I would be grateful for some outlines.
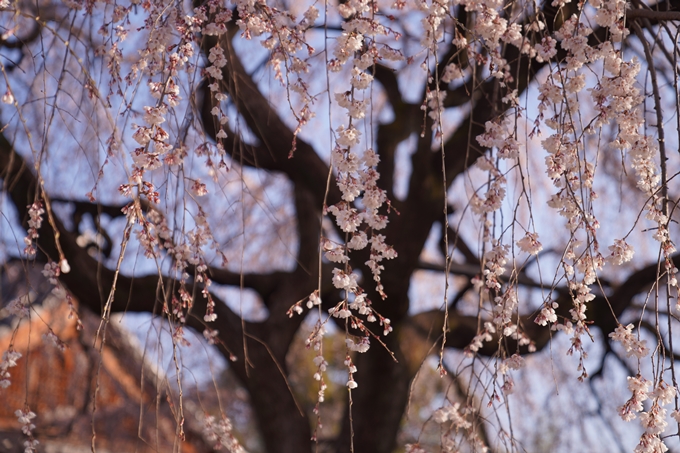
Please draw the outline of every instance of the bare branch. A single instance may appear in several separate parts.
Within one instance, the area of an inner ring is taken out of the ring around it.
[[[658,21],[680,21],[680,11],[661,11],[642,9],[628,9],[626,12],[626,18],[631,19],[650,19]]]

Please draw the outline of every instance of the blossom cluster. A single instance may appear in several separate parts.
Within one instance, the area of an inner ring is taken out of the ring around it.
[[[27,438],[24,442],[24,453],[35,453],[39,444],[38,440],[34,439],[33,432],[35,425],[31,422],[37,415],[26,406],[26,408],[15,411],[15,415],[17,416],[19,422],[22,426],[22,431]]]
[[[358,386],[353,376],[357,371],[350,354],[351,352],[366,353],[370,347],[370,338],[377,336],[364,324],[363,316],[368,323],[378,322],[383,331],[383,335],[388,335],[392,330],[390,318],[385,318],[373,309],[370,301],[363,290],[358,286],[356,274],[346,272],[336,268],[334,272],[333,283],[336,288],[345,291],[346,298],[328,310],[330,316],[345,320],[348,326],[364,334],[358,338],[347,335],[345,340],[346,354],[345,364],[348,369],[348,376],[347,387],[351,390]],[[323,402],[326,385],[323,379],[323,374],[326,370],[327,363],[323,356],[322,340],[326,331],[325,324],[328,320],[323,321],[319,319],[306,341],[307,347],[312,346],[316,353],[314,360],[317,370],[313,378],[321,383],[317,403]],[[310,309],[321,306],[321,300],[317,289],[307,299],[306,306]],[[289,308],[287,313],[289,317],[304,313],[301,300]],[[353,295],[352,301],[349,296]]]
[[[47,332],[42,335],[42,341],[49,345],[56,347],[60,352],[64,352],[68,346],[62,340],[58,338],[58,337],[51,328],[48,328]]]
[[[501,207],[506,195],[506,187],[507,181],[505,177],[502,173],[490,159],[483,157],[477,160],[477,168],[487,171],[489,175],[488,189],[483,198],[479,196],[476,192],[470,197],[470,205],[473,212],[483,218],[488,214],[498,211]],[[485,231],[484,240],[490,241],[489,233]]]
[[[646,344],[646,340],[641,340],[633,335],[632,331],[634,327],[632,323],[625,326],[619,325],[614,332],[610,333],[609,336],[612,340],[620,342],[624,348],[627,357],[635,356],[640,359],[648,355],[650,351]]]
[[[325,323],[317,322],[312,332],[306,340],[307,347],[313,347],[316,354],[313,361],[317,369],[313,376],[315,380],[319,382],[319,389],[317,395],[317,404],[314,412],[318,414],[320,403],[324,402],[325,398],[325,391],[327,388],[324,378],[324,373],[326,372],[328,363],[323,356],[323,338],[326,332]],[[321,301],[317,296],[315,301],[310,303],[316,305],[321,305]],[[313,293],[310,297],[315,296]]]
[[[218,420],[213,416],[209,415],[205,415],[198,420],[202,423],[203,434],[215,450],[219,450],[224,448],[231,453],[245,453],[245,449],[240,444],[236,438],[232,433],[232,425],[231,420],[225,416]]]
[[[503,161],[517,162],[519,158],[519,145],[511,123],[501,118],[485,122],[485,132],[476,137],[477,142],[489,152],[477,159],[476,166],[487,173],[487,189],[483,196],[479,195],[480,190],[474,192],[469,199],[472,212],[478,216],[483,229],[482,240],[488,244],[483,257],[483,279],[474,279],[473,283],[483,299],[492,302],[493,322],[484,322],[484,327],[473,339],[471,343],[466,349],[467,354],[476,353],[487,342],[492,340],[495,334],[501,337],[507,337],[517,340],[520,345],[533,349],[531,341],[511,319],[518,308],[517,289],[512,284],[504,285],[502,279],[506,273],[509,253],[512,248],[501,239],[493,237],[493,214],[501,210],[506,194],[507,179],[499,164]],[[524,237],[518,240],[516,244],[523,251],[535,256],[542,248],[537,233],[527,232]],[[487,34],[487,38],[494,42],[501,37]],[[505,75],[497,74],[501,79]]]
[[[356,89],[364,89],[353,82],[351,91],[336,94],[336,102],[347,111],[350,121],[348,126],[341,125],[337,130],[336,146],[332,152],[332,163],[337,171],[336,183],[342,194],[342,201],[328,207],[327,211],[335,217],[337,226],[346,234],[345,244],[339,244],[327,239],[321,239],[325,258],[332,262],[343,264],[343,268],[334,268],[332,282],[335,287],[343,291],[344,299],[328,310],[332,317],[346,320],[351,329],[358,329],[365,336],[358,342],[348,337],[346,342],[347,352],[345,363],[348,369],[347,387],[351,390],[358,386],[353,376],[356,371],[349,352],[364,352],[368,350],[373,333],[365,326],[363,316],[367,322],[378,322],[383,328],[383,334],[387,335],[392,329],[390,321],[374,311],[364,290],[358,284],[357,277],[349,265],[349,250],[360,250],[370,246],[370,255],[365,264],[371,271],[377,292],[383,299],[387,297],[381,282],[382,261],[395,258],[397,254],[393,248],[385,243],[385,236],[376,232],[385,228],[388,222],[387,216],[379,212],[387,200],[386,192],[378,186],[379,173],[376,168],[379,161],[378,155],[371,149],[366,149],[360,157],[355,151],[361,141],[361,134],[351,122],[364,117],[367,102],[355,97]],[[318,298],[318,291],[309,298],[308,306],[317,305],[312,297]],[[300,313],[299,303],[293,310]]]
[[[447,405],[436,410],[433,414],[432,418],[435,423],[442,425],[441,446],[443,452],[453,452],[460,451],[462,445],[466,444],[470,445],[473,451],[484,453],[488,452],[488,448],[480,437],[478,432],[474,424],[469,419],[474,416],[474,409],[467,407],[468,408],[461,407],[460,403],[456,402],[451,405]]]
[[[513,323],[513,315],[518,309],[517,289],[512,283],[504,284],[503,277],[506,273],[510,246],[504,242],[502,237],[495,238],[493,224],[494,214],[501,210],[506,196],[507,178],[501,166],[503,161],[509,161],[511,166],[520,160],[519,145],[513,125],[508,115],[507,120],[500,118],[485,123],[485,131],[476,137],[477,143],[488,151],[476,161],[476,167],[487,173],[486,193],[481,195],[483,189],[476,190],[470,197],[469,201],[472,212],[478,216],[483,229],[482,240],[487,244],[483,259],[483,278],[474,278],[472,282],[483,301],[491,302],[492,321],[483,322],[483,326],[465,350],[466,355],[470,356],[478,352],[485,342],[490,342],[495,338],[507,337],[516,340],[520,346],[528,346],[529,350],[534,350],[535,346],[522,330],[519,324]],[[516,243],[521,250],[532,255],[538,254],[543,248],[537,233],[527,231]],[[484,19],[479,18],[475,27],[485,45],[497,46],[503,32],[497,35],[492,32],[491,28],[485,28]],[[497,5],[484,5],[474,2],[469,2],[465,9],[478,8],[486,14],[497,17],[497,24],[502,27],[508,23],[496,15]],[[503,79],[507,75],[501,69],[507,65],[497,57],[499,52],[492,52],[493,57],[490,66],[497,69],[493,76]],[[502,389],[506,393],[512,393],[514,385],[510,376],[504,372]],[[517,108],[516,91],[507,94],[504,101]],[[521,36],[517,39],[511,39],[513,44],[521,47]],[[531,52],[530,48],[525,48],[525,52]],[[504,39],[510,39],[508,34]]]
[[[626,35],[622,20],[625,4],[615,0],[593,2],[598,25],[608,27],[614,38],[594,46],[588,45],[588,37],[593,31],[576,16],[571,16],[554,34],[554,39],[566,53],[565,64],[552,67],[549,75],[539,87],[539,117],[555,132],[543,140],[542,145],[548,154],[545,159],[547,172],[557,190],[547,204],[565,218],[572,237],[565,251],[562,265],[574,305],[570,311],[571,319],[559,325],[555,316],[556,302],[551,301],[544,306],[535,321],[541,325],[552,324],[553,329],[568,332],[573,336],[570,352],[578,351],[581,356],[579,367],[584,378],[583,359],[585,355],[580,337],[588,332],[586,312],[586,304],[595,298],[590,288],[606,263],[621,265],[632,259],[634,250],[624,239],[616,239],[609,249],[611,254],[606,258],[600,250],[597,234],[600,225],[593,208],[597,195],[593,188],[596,164],[586,151],[588,136],[611,123],[616,126],[616,135],[609,146],[625,151],[629,149],[638,179],[638,186],[651,197],[647,205],[648,218],[656,221],[659,227],[657,234],[663,245],[670,242],[664,233],[667,220],[660,213],[657,191],[659,183],[658,171],[653,160],[655,149],[649,136],[639,133],[643,122],[640,106],[643,100],[635,79],[641,66],[634,58],[626,62],[612,43]],[[586,86],[586,79],[582,67],[599,61],[603,63],[604,71],[593,88],[589,90],[595,109],[592,119],[574,121],[583,115],[579,100]],[[613,338],[623,343],[627,353],[642,355],[647,351],[643,343],[634,343],[630,331],[620,325]],[[586,250],[576,251],[581,244],[587,244]],[[546,117],[549,111],[555,112],[553,116]]]
[[[523,251],[531,255],[536,255],[544,248],[538,239],[538,234],[536,233],[526,232],[524,237],[517,241],[517,246]]]
[[[298,124],[294,132],[294,137],[298,134],[302,127],[314,117],[314,113],[310,105],[313,101],[313,97],[309,92],[309,88],[302,75],[309,71],[308,58],[314,54],[315,49],[306,42],[305,32],[314,26],[319,14],[318,10],[313,4],[306,10],[299,22],[287,9],[279,9],[267,3],[253,0],[236,0],[235,3],[239,18],[236,22],[242,32],[242,37],[249,39],[260,36],[265,37],[260,43],[270,52],[269,62],[274,72],[276,79],[282,83],[290,95],[291,90],[300,97],[301,107],[296,109],[289,101],[290,109]],[[291,156],[295,149],[295,137],[291,149]],[[303,55],[297,56],[300,51],[304,51]]]
[[[17,366],[17,360],[21,358],[22,354],[14,350],[10,347],[11,348],[3,353],[2,358],[0,362],[0,389],[5,389],[11,385],[11,381],[10,379],[11,375],[7,369]]]
[[[24,253],[29,257],[34,257],[37,251],[33,243],[33,241],[39,237],[38,231],[41,227],[43,219],[43,215],[45,212],[42,201],[38,200],[27,207],[29,216],[27,235],[24,239],[25,246]]]
[[[380,157],[371,149],[367,149],[360,158],[352,149],[360,141],[360,133],[351,125],[346,130],[342,125],[338,130],[337,145],[332,154],[333,164],[338,171],[337,184],[342,193],[342,201],[328,207],[328,211],[335,216],[337,226],[350,237],[344,247],[334,245],[326,240],[324,245],[325,257],[331,261],[341,263],[348,263],[348,250],[360,250],[371,244],[371,253],[366,265],[371,269],[377,290],[382,297],[386,298],[380,278],[380,274],[383,269],[380,261],[394,259],[397,255],[393,248],[385,243],[385,237],[375,231],[384,229],[389,221],[379,210],[387,200],[386,192],[376,184],[380,176],[376,169]],[[372,232],[370,239],[366,233],[360,229],[363,222]],[[355,102],[349,99],[346,104],[350,114]],[[337,288],[355,292],[356,288],[344,288],[333,281]],[[361,211],[356,207],[359,203],[364,206]],[[344,274],[350,274],[347,264]]]
[[[16,298],[9,302],[9,303],[6,307],[10,315],[16,316],[19,318],[25,318],[29,316],[29,311],[31,302],[31,298],[29,294],[27,294]]]
[[[666,420],[667,412],[665,407],[675,401],[678,389],[662,380],[652,388],[652,383],[639,375],[632,377],[628,377],[628,387],[632,394],[631,398],[619,409],[619,414],[624,421],[631,421],[639,415],[640,422],[644,431],[634,453],[655,453],[668,451],[668,447],[663,443],[661,436],[668,424]],[[670,415],[680,423],[680,413],[676,410]],[[644,411],[643,401],[651,400],[651,404],[648,410]]]
[[[351,74],[351,87],[361,90],[366,89],[373,80],[373,76],[365,70],[374,64],[382,60],[393,61],[398,61],[403,59],[401,52],[378,40],[378,37],[392,34],[398,40],[399,35],[381,23],[378,19],[377,11],[378,5],[367,0],[350,0],[349,2],[338,4],[338,12],[346,20],[342,22],[342,32],[336,39],[336,46],[333,52],[334,57],[329,63],[329,69],[336,72],[341,70],[345,64],[351,61],[352,65]]]
[[[457,428],[462,429],[469,429],[472,424],[464,418],[460,411],[460,403],[455,403],[452,405],[443,407],[435,411],[433,415],[433,420],[440,425],[449,421]]]
[[[44,277],[48,279],[49,282],[53,285],[58,285],[58,278],[61,272],[61,268],[59,264],[55,262],[47,262],[44,266],[42,273]]]
[[[132,124],[132,139],[139,145],[129,154],[133,163],[128,182],[119,187],[120,195],[134,199],[124,210],[130,226],[137,225],[134,232],[147,258],[158,259],[163,247],[174,259],[183,287],[189,276],[186,269],[189,264],[198,265],[202,261],[203,247],[213,239],[201,210],[194,216],[197,226],[181,236],[179,245],[175,245],[172,231],[163,217],[156,209],[147,209],[147,205],[155,206],[160,203],[160,194],[152,179],[153,172],[164,167],[181,166],[188,151],[181,137],[172,137],[168,120],[182,102],[180,85],[182,73],[192,73],[195,69],[196,50],[199,44],[199,32],[211,37],[225,34],[232,12],[213,0],[193,10],[193,14],[182,14],[180,9],[170,8],[164,0],[145,3],[146,19],[143,28],[148,31],[148,37],[124,82],[120,78],[120,65],[122,57],[118,45],[125,37],[126,18],[130,11],[129,7],[115,7],[110,25],[112,29],[101,30],[101,35],[111,37],[99,52],[108,59],[112,83],[131,85],[144,78],[144,85],[153,102],[142,107],[142,124]],[[217,100],[225,100],[226,96],[221,93],[222,68],[228,63],[223,51],[218,44],[208,51],[209,65],[204,71]],[[181,303],[173,296],[172,307],[164,307],[166,313],[173,313],[180,322],[184,323],[184,313],[190,309],[192,301],[188,291],[181,292]],[[185,177],[185,188],[200,196],[207,194],[207,186],[199,180]],[[208,308],[205,316],[207,322],[215,319],[214,304],[208,291],[204,287],[203,296],[208,299]],[[211,283],[202,268],[195,280],[201,280],[206,288]],[[211,163],[209,149],[205,146],[195,149],[197,156],[207,155]],[[183,330],[180,324],[173,332],[173,337],[183,342]],[[120,147],[114,131],[109,149],[115,150]],[[226,123],[226,117],[217,111],[220,127]]]
[[[181,324],[186,323],[186,315],[193,305],[193,296],[186,288],[187,281],[191,276],[188,271],[191,265],[194,270],[194,281],[202,284],[201,295],[207,301],[206,312],[203,318],[206,323],[216,321],[215,302],[210,291],[212,281],[208,274],[208,267],[205,262],[204,255],[204,248],[218,249],[218,245],[213,235],[205,212],[199,205],[194,216],[195,225],[186,231],[180,238],[181,242],[176,243],[171,229],[165,217],[159,211],[152,209],[144,214],[140,212],[137,216],[142,227],[138,232],[138,238],[148,256],[155,256],[163,249],[173,260],[174,264],[173,269],[178,275],[180,286],[178,290],[180,297],[172,296],[170,306],[164,306],[165,313],[170,314]],[[181,326],[177,326],[172,336],[186,344]],[[227,261],[225,256],[218,251],[225,266]]]
[[[507,257],[511,246],[502,244],[499,240],[493,239],[490,248],[484,255],[484,264],[483,279],[473,278],[473,285],[480,293],[483,300],[492,300],[491,312],[493,316],[492,321],[484,322],[483,328],[473,339],[465,350],[466,355],[472,355],[480,350],[485,342],[491,342],[494,338],[494,334],[516,340],[520,346],[527,346],[530,351],[536,350],[532,340],[523,332],[519,325],[513,322],[513,315],[518,309],[518,300],[517,289],[513,284],[503,285],[501,278],[506,272]]]

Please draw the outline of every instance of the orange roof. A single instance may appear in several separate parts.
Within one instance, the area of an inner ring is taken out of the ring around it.
[[[173,452],[180,451],[187,453],[210,451],[199,434],[189,431],[188,424],[184,423],[187,440],[181,443],[178,438],[178,426],[173,409],[177,404],[175,396],[166,383],[146,366],[138,350],[127,340],[125,331],[112,322],[106,326],[104,346],[100,341],[95,345],[96,332],[100,325],[100,318],[88,312],[81,313],[83,330],[77,330],[75,317],[69,318],[70,309],[65,300],[49,295],[42,306],[31,311],[30,319],[24,319],[12,329],[5,327],[0,331],[0,354],[11,347],[22,354],[15,367],[9,368],[11,384],[7,389],[0,389],[0,445],[8,448],[16,442],[24,442],[15,411],[24,408],[26,403],[36,415],[34,434],[43,446],[50,443],[53,451],[90,451],[93,434],[93,420],[97,451]],[[66,347],[63,351],[44,338],[51,330]],[[94,418],[92,414],[92,398],[97,388],[97,402]]]

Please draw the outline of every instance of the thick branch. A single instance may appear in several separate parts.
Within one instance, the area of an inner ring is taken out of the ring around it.
[[[219,41],[216,37],[205,36],[203,46],[206,55],[210,49],[219,44],[224,51],[227,62],[222,72],[223,78],[222,86],[226,91],[250,130],[263,145],[249,148],[252,155],[252,165],[261,168],[278,171],[285,174],[296,184],[301,184],[313,194],[316,206],[322,207],[328,173],[328,165],[322,161],[311,145],[293,134],[244,68],[228,37],[224,37]],[[202,119],[207,132],[215,140],[215,119],[209,112],[216,103],[206,89],[204,93]],[[329,204],[333,204],[340,200],[339,190],[335,184],[330,184]],[[297,143],[294,158],[289,158],[294,139]],[[237,150],[240,151],[242,144],[235,142]],[[235,149],[224,149],[232,154]]]
[[[449,272],[454,275],[460,275],[472,278],[476,276],[478,277],[481,275],[482,271],[479,264],[462,263],[452,262],[449,263]],[[518,273],[520,274],[513,274],[512,276],[506,273],[499,278],[508,280],[512,277],[512,281],[520,285],[533,288],[544,288],[546,285],[540,282],[535,281],[523,272]],[[441,272],[447,271],[444,265],[437,264],[423,261],[419,261],[416,269],[425,270],[429,270]]]
[[[622,316],[625,310],[632,307],[633,297],[644,292],[658,280],[658,263],[653,263],[631,274],[626,281],[616,288],[609,297],[598,296],[587,305],[588,320],[601,330],[604,338],[608,340],[608,334],[614,331],[618,325],[618,319]],[[447,339],[447,346],[459,349],[467,347],[478,333],[478,317],[465,315],[450,309]],[[444,313],[440,310],[432,310],[411,316],[406,323],[409,329],[428,340],[430,346],[440,340],[439,336],[443,329]],[[537,351],[543,349],[548,343],[551,337],[549,328],[534,324],[535,314],[520,315],[520,323],[525,334],[532,340]],[[557,288],[559,308],[555,311],[559,319],[570,319],[571,297],[566,289]],[[498,336],[494,333],[494,339],[486,344],[478,351],[482,355],[492,356],[498,352]],[[518,348],[514,340],[504,339],[506,351],[511,353],[517,350],[523,353],[530,352],[526,346]],[[680,265],[680,254],[676,254],[673,261],[676,266]],[[466,268],[457,269],[454,265],[452,272],[459,271],[466,276]],[[425,346],[420,346],[421,355]]]
[[[404,103],[399,88],[397,76],[394,70],[381,64],[377,64],[373,66],[374,77],[383,87],[390,103],[394,109],[398,108]]]
[[[626,19],[636,19],[640,18],[645,19],[649,19],[657,21],[680,21],[680,11],[662,11],[642,9],[628,9],[626,12]]]

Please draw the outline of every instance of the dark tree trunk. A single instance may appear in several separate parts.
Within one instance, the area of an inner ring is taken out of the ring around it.
[[[409,374],[406,362],[400,351],[398,341],[398,332],[392,332],[386,340],[387,347],[394,353],[399,362],[395,362],[387,351],[375,342],[366,353],[357,355],[356,364],[358,370],[356,377],[359,385],[352,393],[353,405],[344,413],[341,438],[336,451],[340,453],[350,451],[350,443],[353,442],[353,451],[357,453],[391,453],[396,447],[396,441],[408,398],[408,394],[411,377]]]

